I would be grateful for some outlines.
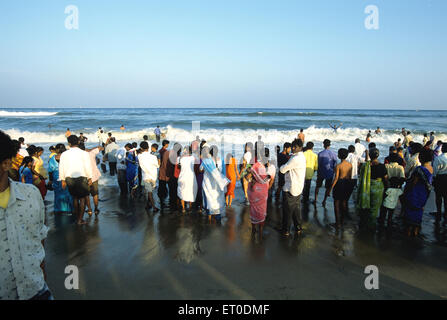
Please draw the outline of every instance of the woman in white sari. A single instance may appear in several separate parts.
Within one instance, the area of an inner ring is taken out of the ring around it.
[[[202,163],[199,170],[204,171],[203,185],[204,199],[204,207],[208,213],[209,221],[211,221],[213,215],[218,219],[225,208],[225,188],[230,181],[222,174],[222,167],[218,158],[216,157],[217,153],[217,147],[215,148],[204,147],[202,151]]]
[[[189,209],[191,209],[191,203],[195,201],[198,187],[194,171],[194,167],[195,159],[191,154],[191,147],[189,146],[185,148],[184,155],[180,159],[179,165],[180,167],[180,174],[178,180],[178,187],[177,192],[178,196],[181,200],[182,209],[182,213],[186,212],[185,206],[185,202],[189,202]]]

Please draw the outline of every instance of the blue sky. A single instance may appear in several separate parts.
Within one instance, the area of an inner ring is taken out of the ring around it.
[[[0,107],[218,107],[360,108],[447,109],[447,0],[368,0],[263,1],[259,0],[217,1],[133,0],[121,1],[89,0],[5,0],[0,2]],[[368,30],[364,27],[365,7],[371,3],[379,8],[380,30]],[[67,30],[64,25],[67,15],[63,12],[68,4],[79,7],[79,30]]]

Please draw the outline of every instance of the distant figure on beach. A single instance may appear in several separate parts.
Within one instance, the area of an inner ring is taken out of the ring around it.
[[[120,130],[123,131],[125,130],[125,126],[123,125],[121,125]]]
[[[394,143],[394,145],[396,148],[397,149],[401,147],[402,147],[402,142],[401,138],[397,138],[399,139]]]
[[[161,132],[160,127],[157,125],[156,129],[155,127],[154,133],[156,137],[156,141],[159,142],[160,142]]]
[[[305,140],[305,136],[303,132],[304,130],[305,129],[300,129],[300,133],[298,135],[298,139],[300,139],[303,143],[304,145]]]
[[[380,135],[382,132],[380,128],[381,127],[377,127],[376,131],[375,129],[375,134],[378,135]]]
[[[336,125],[332,125],[330,122],[329,125],[334,131],[334,133],[336,133],[338,129],[342,126],[342,123],[340,123],[337,127]]]
[[[84,143],[89,139],[82,134],[84,133],[80,133],[79,139],[80,143]]]
[[[424,133],[424,137],[422,141],[422,145],[424,146],[428,145],[427,144],[430,140],[429,136],[428,138],[428,133]]]
[[[70,130],[68,127],[67,130],[65,134],[66,139],[67,138],[71,136],[72,135]]]
[[[436,148],[435,141],[436,143],[436,138],[434,134],[434,132],[430,132],[430,136],[429,143],[430,141],[430,146],[433,150]]]
[[[361,143],[359,138],[356,138],[354,148],[355,146],[355,153],[359,159],[365,159],[365,155],[366,147],[363,145]]]
[[[410,131],[407,131],[405,135],[403,143],[404,147],[404,148],[408,148],[410,146],[410,142],[414,141],[413,140],[413,136],[412,138],[411,133]]]

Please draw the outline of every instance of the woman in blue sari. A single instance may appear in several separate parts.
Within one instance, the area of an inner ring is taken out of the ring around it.
[[[433,151],[430,149],[423,149],[419,154],[419,160],[421,165],[416,168],[411,175],[406,185],[403,197],[404,203],[404,215],[407,226],[407,236],[418,236],[421,228],[422,219],[424,207],[429,197],[432,186],[433,174],[433,169],[431,165],[433,158]]]
[[[73,212],[73,200],[67,188],[63,189],[61,181],[58,181],[59,177],[59,161],[62,153],[66,151],[64,144],[58,144],[56,147],[57,154],[50,158],[48,168],[49,178],[53,188],[54,192],[54,213],[69,213]]]
[[[130,191],[131,197],[135,199],[135,194],[137,189],[139,185],[138,172],[139,165],[138,160],[135,149],[128,151],[126,155],[126,176]],[[128,143],[129,147],[133,147],[134,146],[129,144]]]

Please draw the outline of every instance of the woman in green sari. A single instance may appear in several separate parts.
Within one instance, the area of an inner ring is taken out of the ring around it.
[[[388,182],[387,170],[384,164],[382,164],[378,161],[379,155],[379,151],[376,147],[367,151],[367,160],[361,168],[360,177],[360,181],[357,200],[357,208],[361,216],[361,221],[367,224],[368,228],[375,230],[377,218],[382,207],[383,198],[384,192],[387,186]]]

